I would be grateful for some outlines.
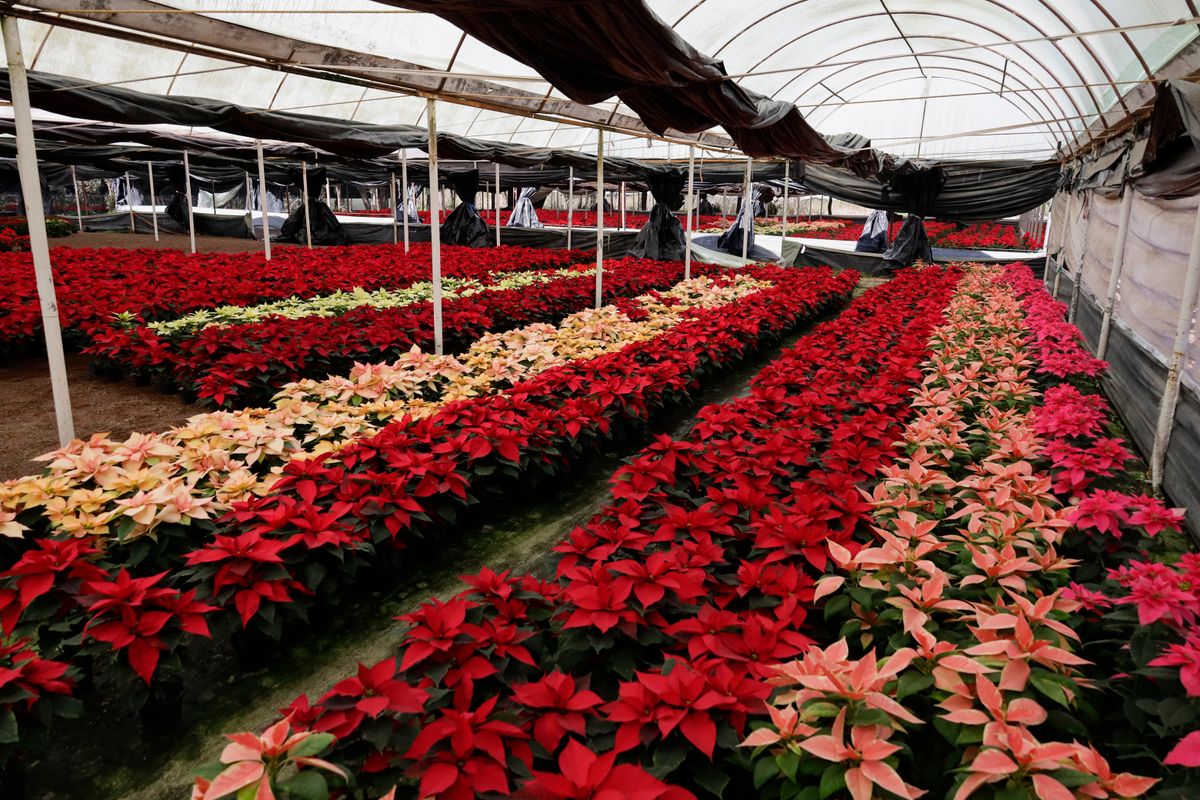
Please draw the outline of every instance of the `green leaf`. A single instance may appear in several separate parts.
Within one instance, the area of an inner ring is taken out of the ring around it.
[[[335,741],[335,735],[328,733],[315,733],[294,747],[288,754],[292,757],[308,757],[317,756],[329,747]]]
[[[1196,711],[1189,703],[1181,702],[1179,698],[1166,698],[1159,704],[1158,711],[1164,725],[1170,728],[1180,728],[1189,724],[1196,716]]]
[[[796,782],[798,770],[800,766],[800,759],[797,754],[789,750],[780,753],[776,757],[776,763],[783,774],[792,782]]]
[[[1045,672],[1033,672],[1030,677],[1030,681],[1036,690],[1051,700],[1065,707],[1070,708],[1070,702],[1063,686]]]
[[[730,780],[728,775],[714,765],[709,764],[696,771],[694,778],[697,784],[718,798],[722,798],[725,789]]]
[[[15,714],[12,709],[5,709],[0,715],[0,744],[9,744],[16,743],[19,739],[19,734]]]
[[[759,789],[779,775],[779,770],[773,758],[763,758],[755,762],[753,780],[755,789]]]
[[[837,716],[843,708],[831,702],[818,702],[807,704],[803,707],[801,714],[801,719],[807,722],[823,718],[832,718]]]
[[[932,676],[924,674],[918,671],[913,670],[906,672],[900,676],[897,688],[897,699],[901,700],[907,697],[920,692],[933,685],[934,680]]]
[[[846,788],[845,775],[845,765],[835,763],[828,766],[822,774],[819,786],[819,796],[820,800],[824,800],[834,794]]]
[[[297,800],[328,800],[329,790],[324,776],[318,770],[304,770],[279,785],[286,798]]]
[[[652,765],[647,771],[656,778],[664,779],[682,764],[686,757],[687,751],[685,747],[677,743],[672,743],[655,748]]]

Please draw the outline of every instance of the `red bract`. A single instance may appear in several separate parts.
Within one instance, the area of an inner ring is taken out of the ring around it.
[[[512,686],[512,696],[515,703],[532,710],[534,740],[549,753],[555,753],[563,737],[569,732],[586,738],[586,717],[594,714],[594,708],[602,703],[602,699],[593,692],[577,688],[574,678],[555,670],[536,682]]]
[[[694,795],[677,787],[670,787],[655,778],[639,766],[631,764],[615,764],[616,750],[599,756],[572,738],[558,759],[559,773],[535,772],[533,780],[521,789],[520,796],[534,800],[616,800],[621,797],[630,800],[694,800]]]
[[[8,579],[14,584],[17,591],[12,603],[15,613],[3,615],[3,629],[5,634],[11,634],[18,615],[26,610],[30,604],[53,589],[57,583],[69,583],[77,590],[81,581],[104,580],[105,572],[91,562],[100,552],[86,540],[76,539],[60,540],[38,539],[33,549],[24,554],[10,569],[0,575],[0,579]],[[7,605],[0,601],[0,607]]]

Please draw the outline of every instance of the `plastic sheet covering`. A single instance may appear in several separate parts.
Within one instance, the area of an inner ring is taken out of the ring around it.
[[[697,215],[717,215],[721,213],[717,206],[711,202],[711,193],[700,194],[700,198],[697,209]]]
[[[630,255],[654,259],[679,261],[684,258],[686,243],[685,232],[678,218],[672,213],[682,206],[686,174],[681,171],[653,176],[647,179],[649,189],[655,201],[645,225],[638,234]]]
[[[723,63],[698,52],[652,12],[643,0],[611,0],[607,2],[536,3],[526,0],[382,0],[389,4],[436,14],[499,51],[531,67],[577,103],[597,104],[617,94],[656,133],[672,129],[696,133],[720,124],[743,152],[755,156],[781,156],[843,166],[862,176],[924,171],[927,165],[871,149],[869,140],[852,134],[824,137],[811,127],[793,103],[773,100],[727,80]]]
[[[313,245],[349,245],[352,241],[337,218],[328,206],[316,198],[309,197],[309,223]],[[302,203],[285,220],[280,230],[279,241],[292,242],[303,244],[307,241],[305,226],[304,207]]]
[[[492,242],[488,226],[478,212],[475,202],[480,183],[478,169],[452,175],[447,182],[461,201],[441,226],[442,243],[475,247],[489,246]]]
[[[910,266],[917,261],[932,261],[932,250],[922,218],[911,214],[906,219],[892,244],[882,255],[888,269],[895,269]]]
[[[508,220],[506,224],[507,227],[536,228],[544,227],[538,218],[532,199],[539,192],[539,187],[526,187],[521,189]]]
[[[247,199],[245,181],[240,184],[223,191],[219,190],[215,192],[201,186],[197,192],[196,208],[247,208]]]
[[[756,184],[752,184],[748,205],[746,197],[741,197],[733,225],[718,237],[717,244],[718,249],[728,253],[741,254],[743,247],[743,232],[748,226],[749,232],[747,248],[748,252],[753,249],[755,236],[753,218],[750,214],[752,209],[759,203],[762,189]]]
[[[869,215],[863,227],[863,231],[857,242],[855,250],[859,252],[882,253],[888,248],[888,240],[889,222],[887,212],[879,210],[874,210]]]

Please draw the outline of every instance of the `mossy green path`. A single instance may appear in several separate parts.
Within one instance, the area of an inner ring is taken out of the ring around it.
[[[465,525],[412,561],[393,583],[377,579],[354,600],[298,636],[286,637],[266,668],[250,672],[240,671],[227,644],[213,645],[195,654],[180,727],[165,734],[147,733],[127,708],[128,686],[97,686],[83,720],[58,725],[46,756],[31,765],[28,796],[42,800],[180,800],[188,797],[194,768],[219,756],[225,732],[262,729],[299,694],[319,697],[336,681],[354,672],[358,663],[372,664],[392,654],[403,626],[393,618],[412,610],[429,597],[448,598],[464,588],[459,576],[487,567],[550,576],[553,572],[553,548],[572,528],[585,522],[609,501],[609,478],[622,461],[658,434],[683,435],[693,426],[696,412],[705,405],[727,401],[746,393],[756,372],[820,321],[836,315],[840,308],[794,330],[779,343],[756,353],[736,368],[708,380],[688,405],[658,416],[636,434],[613,442],[565,477],[526,496],[513,496],[511,502],[481,522]]]

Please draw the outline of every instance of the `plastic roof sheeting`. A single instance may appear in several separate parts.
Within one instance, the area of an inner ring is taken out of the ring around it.
[[[1197,13],[1195,0],[789,0],[647,0],[651,9],[701,52],[724,59],[727,71],[748,89],[797,103],[816,129],[827,134],[849,131],[866,135],[877,147],[903,156],[1044,158],[1079,134],[1100,112],[1121,108],[1117,97],[1161,67],[1198,35],[1195,24],[1071,38],[1069,34],[1191,18]],[[424,100],[381,90],[258,68],[65,28],[22,21],[20,30],[30,68],[148,92],[211,97],[246,105],[382,124],[424,124]],[[554,97],[562,97],[528,67],[484,45],[438,17],[358,0],[163,0],[168,5],[278,35],[400,59]],[[565,149],[594,149],[595,131],[448,103],[439,103],[439,129],[466,136]],[[682,157],[686,148],[614,134],[605,150],[613,155],[637,158]],[[611,100],[598,106],[631,114],[623,105]],[[985,135],[954,135],[987,129]]]

